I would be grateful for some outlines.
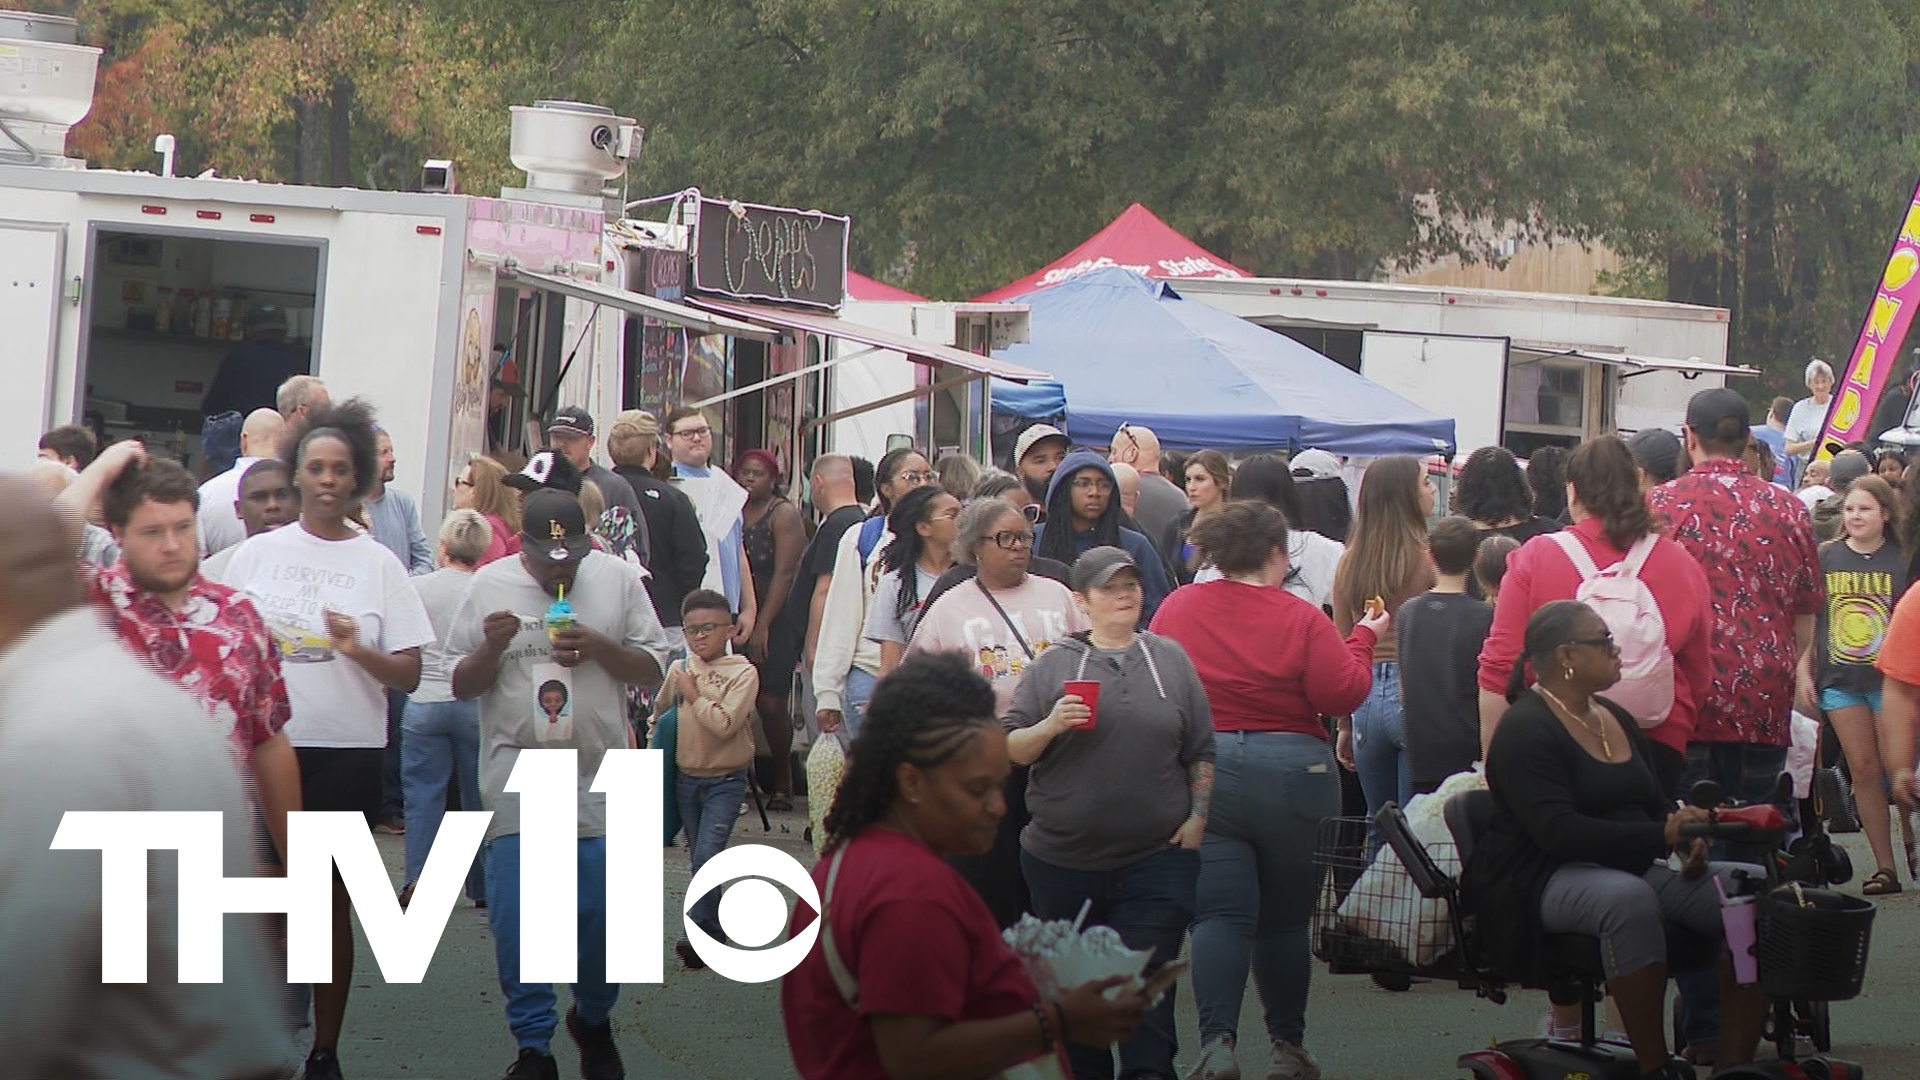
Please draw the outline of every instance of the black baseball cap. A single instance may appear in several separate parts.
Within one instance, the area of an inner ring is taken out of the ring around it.
[[[1084,595],[1091,588],[1108,586],[1118,573],[1127,570],[1139,572],[1138,564],[1130,554],[1122,548],[1111,546],[1098,546],[1090,549],[1075,560],[1069,575],[1072,589]]]
[[[534,493],[526,499],[522,517],[522,548],[536,557],[556,563],[580,560],[592,547],[583,511],[576,497],[561,491],[546,489]]]
[[[1735,390],[1724,388],[1716,388],[1699,392],[1690,399],[1686,414],[1686,426],[1702,437],[1710,439],[1724,439],[1730,437],[1732,433],[1716,435],[1716,431],[1724,426],[1730,427],[1729,421],[1736,421],[1740,429],[1751,426],[1751,412],[1746,399]]]
[[[591,416],[586,409],[578,406],[569,406],[559,410],[548,426],[549,434],[562,433],[590,437],[594,436],[594,424]]]
[[[1675,479],[1679,473],[1679,463],[1685,447],[1677,435],[1663,428],[1647,428],[1636,432],[1626,443],[1637,465],[1659,484]]]
[[[523,492],[534,492],[550,489],[576,495],[580,489],[582,479],[578,471],[565,456],[551,449],[545,449],[533,455],[523,470],[505,477],[503,483]]]

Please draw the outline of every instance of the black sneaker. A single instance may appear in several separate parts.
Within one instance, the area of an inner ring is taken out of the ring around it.
[[[553,1055],[545,1054],[530,1047],[521,1049],[518,1057],[504,1075],[503,1080],[558,1080],[557,1061]]]
[[[685,967],[689,970],[704,970],[707,965],[700,957],[688,939],[680,939],[675,946],[675,952]]]
[[[580,1049],[580,1068],[582,1080],[625,1080],[624,1067],[615,1043],[610,1020],[598,1026],[588,1026],[579,1018],[576,1007],[570,1007],[565,1018],[566,1028]]]
[[[302,1080],[344,1080],[336,1052],[329,1050],[315,1049],[308,1055],[302,1075]]]

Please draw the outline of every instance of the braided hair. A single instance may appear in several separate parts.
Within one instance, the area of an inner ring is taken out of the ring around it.
[[[929,520],[935,500],[949,493],[942,487],[924,486],[915,489],[900,498],[888,515],[888,528],[894,537],[881,555],[881,572],[898,572],[901,580],[895,615],[903,620],[919,602],[918,562],[924,550],[924,541],[917,531],[917,526]]]
[[[914,653],[877,684],[865,711],[865,722],[850,754],[848,768],[824,822],[828,850],[841,846],[890,812],[897,794],[896,771],[903,762],[927,771],[954,759],[979,733],[996,725],[994,690],[959,653]]]

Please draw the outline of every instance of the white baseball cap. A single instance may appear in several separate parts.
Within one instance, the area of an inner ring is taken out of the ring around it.
[[[1329,452],[1318,449],[1309,449],[1292,457],[1289,462],[1290,470],[1296,478],[1318,480],[1338,478],[1341,474],[1342,465],[1339,459]]]
[[[1069,441],[1065,433],[1055,426],[1044,424],[1036,424],[1024,430],[1016,439],[1014,460],[1017,465],[1038,442],[1049,438],[1057,438],[1065,442]]]

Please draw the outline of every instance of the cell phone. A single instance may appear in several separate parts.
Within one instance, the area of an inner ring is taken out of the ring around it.
[[[1175,960],[1162,966],[1146,984],[1142,992],[1151,1001],[1156,1001],[1167,991],[1172,988],[1179,978],[1190,969],[1190,960]]]

